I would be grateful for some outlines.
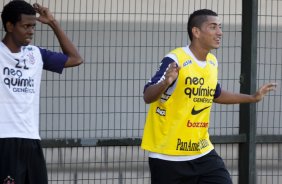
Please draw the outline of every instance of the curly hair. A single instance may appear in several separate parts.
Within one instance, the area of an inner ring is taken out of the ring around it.
[[[28,3],[23,0],[14,0],[12,1],[11,1],[7,4],[4,7],[1,16],[4,29],[7,33],[6,24],[7,22],[11,22],[14,26],[18,21],[21,21],[21,16],[22,14],[29,15],[36,15],[36,12],[31,4]]]
[[[192,28],[195,27],[201,27],[202,24],[207,20],[207,16],[218,16],[218,14],[211,10],[207,9],[201,9],[196,11],[194,11],[190,16],[187,25],[187,29],[190,40],[192,41],[193,37],[192,32]]]

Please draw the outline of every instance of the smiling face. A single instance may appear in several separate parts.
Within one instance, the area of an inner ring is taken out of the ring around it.
[[[215,49],[220,47],[221,39],[222,35],[221,24],[218,17],[216,16],[207,16],[206,19],[207,20],[203,22],[200,27],[193,27],[193,29],[192,31],[194,36],[199,43],[201,47],[207,50],[210,50]]]
[[[14,42],[12,44],[18,47],[29,45],[32,40],[36,23],[36,16],[34,15],[28,15],[22,14],[21,16],[21,20],[13,24],[11,22],[7,22],[6,26],[7,28],[7,34],[11,37],[10,41]]]

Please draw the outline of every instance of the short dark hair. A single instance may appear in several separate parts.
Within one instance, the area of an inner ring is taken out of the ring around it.
[[[187,25],[187,29],[190,40],[192,41],[193,37],[192,32],[192,28],[195,27],[201,27],[202,24],[207,20],[207,16],[218,16],[218,14],[211,10],[207,9],[202,9],[194,11],[190,16]]]
[[[22,14],[29,15],[36,15],[36,12],[31,4],[28,3],[23,0],[14,0],[12,1],[11,1],[7,4],[4,7],[1,15],[3,26],[5,31],[7,31],[6,27],[6,23],[9,22],[10,22],[14,25],[19,21],[21,21],[21,16]]]

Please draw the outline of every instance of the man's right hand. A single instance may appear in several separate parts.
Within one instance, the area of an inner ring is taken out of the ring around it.
[[[179,72],[179,70],[182,68],[178,66],[176,62],[174,62],[170,64],[169,65],[165,73],[165,77],[164,82],[169,86],[177,79]]]

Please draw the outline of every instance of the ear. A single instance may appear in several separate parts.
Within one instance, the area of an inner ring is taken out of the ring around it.
[[[8,32],[12,32],[14,27],[14,25],[10,22],[8,21],[6,24],[7,33]]]
[[[196,37],[194,38],[198,39],[200,35],[200,29],[196,27],[193,27],[192,29],[192,33],[193,37]]]

